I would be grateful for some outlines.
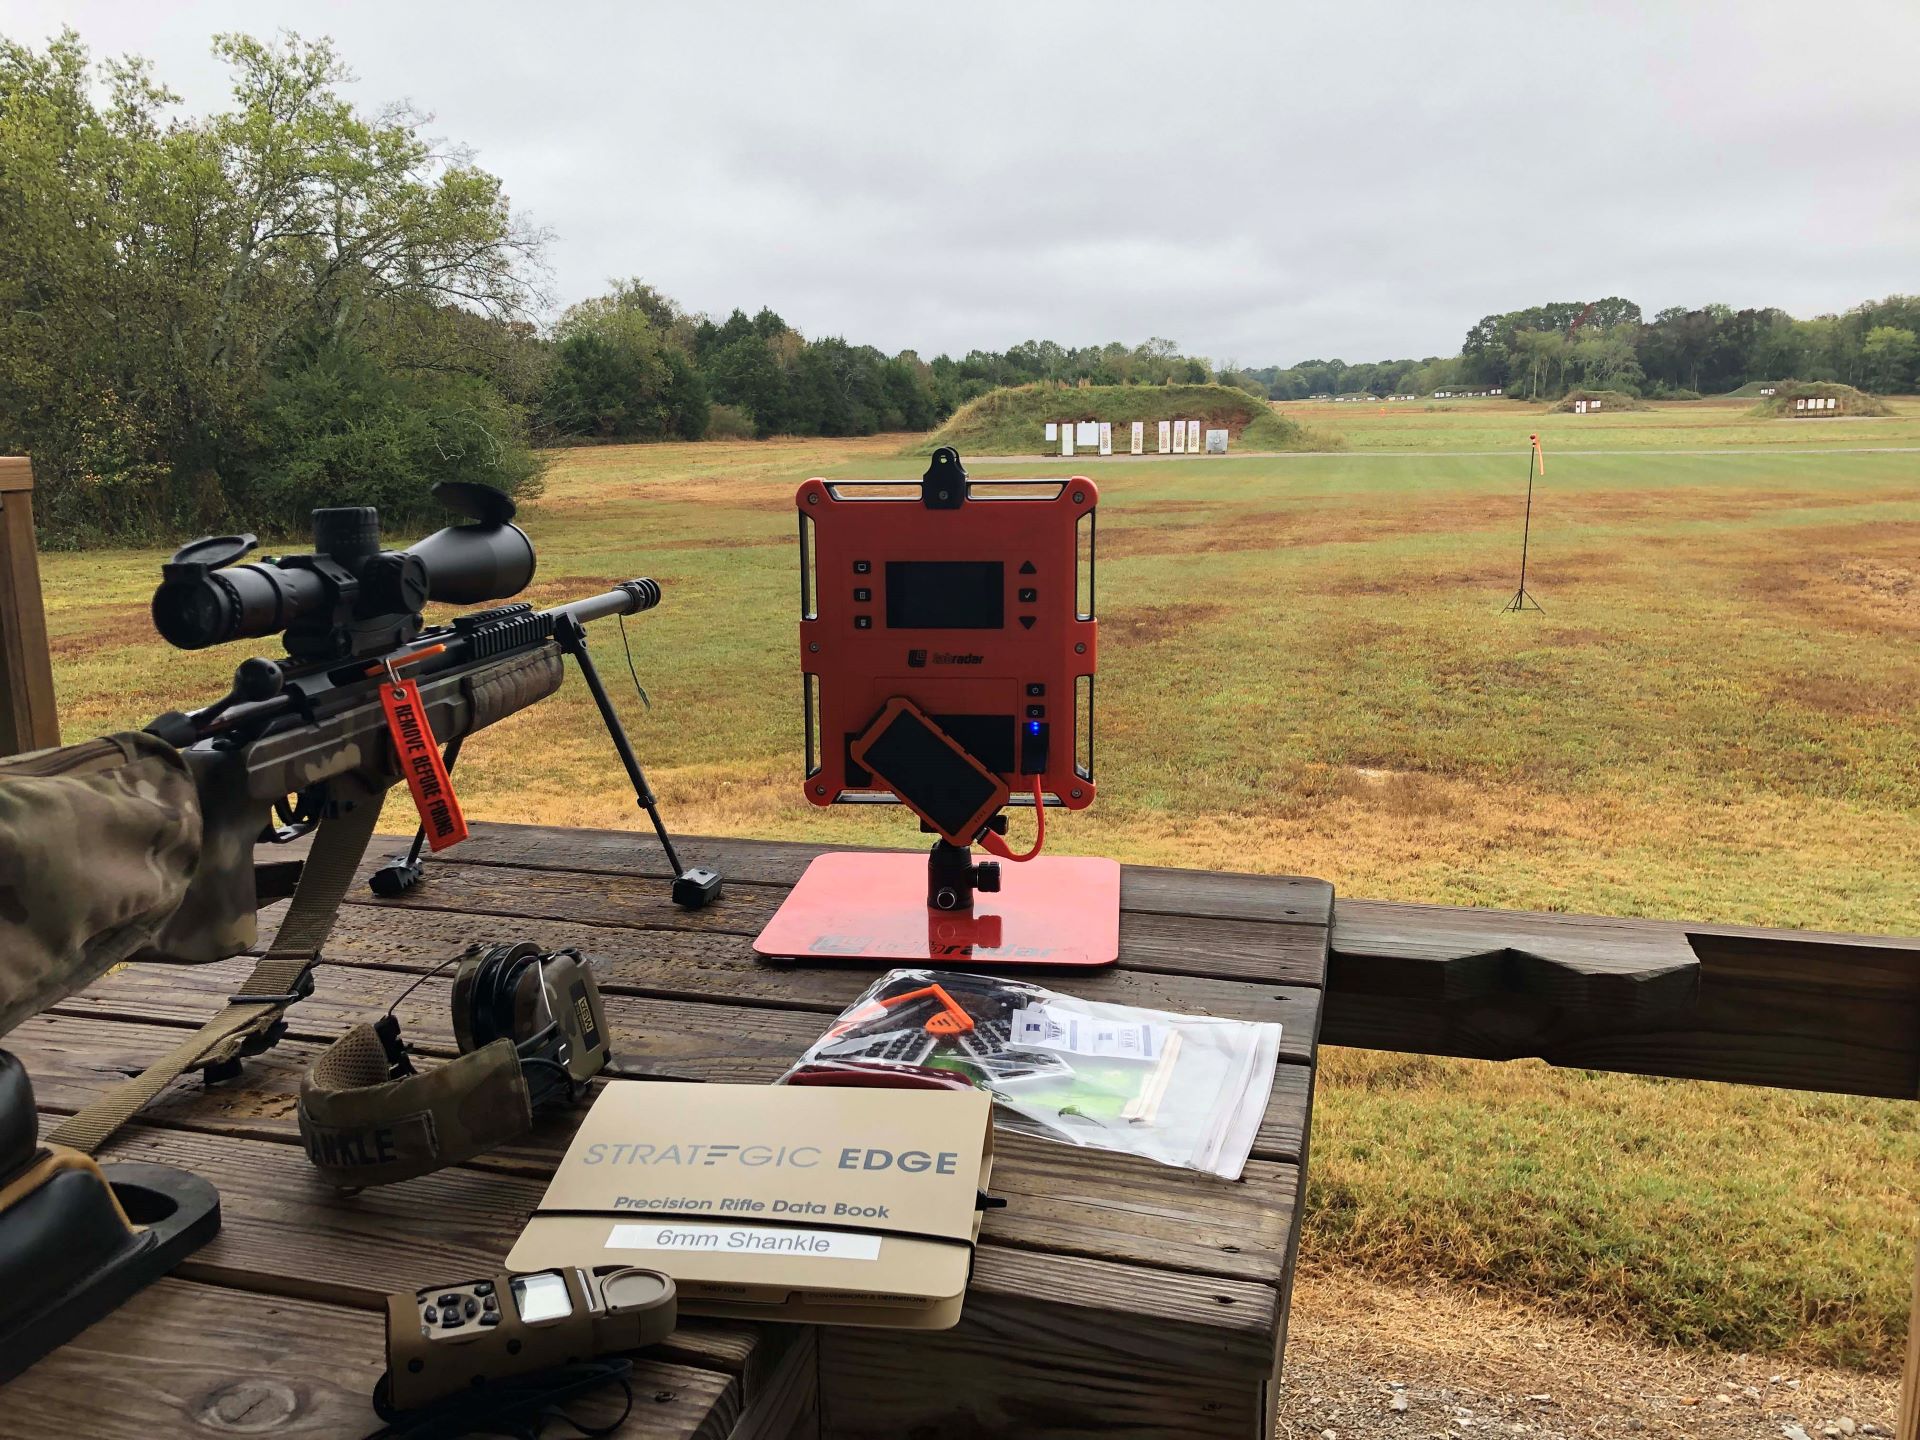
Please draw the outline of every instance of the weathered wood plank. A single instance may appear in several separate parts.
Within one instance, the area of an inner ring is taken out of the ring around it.
[[[1902,1098],[1920,1095],[1920,940],[1631,920],[1610,920],[1455,911],[1343,900],[1337,909],[1322,1037],[1325,1043],[1493,1059],[1537,1057],[1563,1066]],[[1577,930],[1580,953],[1569,961],[1564,984],[1496,985],[1448,980],[1447,937],[1474,931],[1504,930],[1520,943],[1547,950]],[[1683,946],[1693,957],[1694,991],[1685,1004],[1648,1004],[1637,995],[1678,983],[1670,963]],[[1639,993],[1637,975],[1652,978],[1653,989]]]
[[[1324,881],[1301,877],[1127,866],[1122,869],[1122,911],[1325,926],[1332,910],[1332,888]],[[474,824],[472,837],[447,858],[464,863],[505,865],[520,869],[558,869],[667,878],[665,859],[650,831],[607,831],[485,822]],[[826,849],[861,849],[885,847],[834,846],[728,837],[691,836],[675,842],[689,863],[707,863],[720,869],[730,883],[791,887],[814,856]],[[377,840],[376,849],[393,848]]]
[[[223,1230],[179,1270],[183,1276],[364,1309],[382,1301],[388,1290],[422,1286],[498,1264],[546,1188],[545,1179],[458,1166],[394,1186],[343,1195],[321,1182],[296,1145],[135,1125],[120,1132],[101,1157],[178,1165],[213,1179],[222,1193]],[[1101,1291],[1141,1306],[1141,1322],[1179,1324],[1194,1313],[1225,1309],[1215,1328],[1242,1332],[1242,1346],[1270,1345],[1274,1316],[1274,1285],[1089,1257],[1054,1255],[983,1241],[976,1263],[972,1294],[1045,1304],[1085,1283],[1088,1302]]]
[[[819,1440],[818,1413],[818,1380],[819,1358],[816,1328],[808,1326],[771,1326],[770,1331],[792,1340],[775,1366],[770,1366],[761,1384],[727,1436],[727,1440]]]
[[[1177,1316],[1163,1314],[1145,1326],[1134,1321],[1135,1308],[1163,1301],[1147,1289],[1110,1290],[1111,1276],[1082,1262],[1070,1262],[1034,1292],[1038,1305],[1005,1298],[994,1269],[1019,1258],[982,1254],[975,1287],[988,1293],[972,1299],[956,1330],[930,1335],[842,1329],[821,1332],[824,1433],[859,1440],[893,1440],[900,1436],[1020,1435],[1094,1440],[1116,1434],[1243,1437],[1271,1433],[1271,1404],[1264,1381],[1271,1372],[1279,1317],[1275,1294],[1223,1288],[1191,1294]],[[1258,1311],[1252,1328],[1244,1325],[1250,1303]]]
[[[567,870],[535,871],[441,861],[431,865],[421,885],[392,901],[376,901],[358,880],[348,895],[351,905],[380,911],[422,910],[512,920],[538,919],[674,933],[730,935],[749,940],[770,920],[784,892],[772,887],[741,886],[728,890],[719,904],[690,914],[671,905],[664,881]],[[1127,914],[1122,916],[1120,965],[1128,969],[1269,983],[1321,985],[1325,969],[1325,932],[1319,927],[1151,914]],[[789,962],[773,968],[794,971],[821,967]],[[377,856],[362,866],[362,879],[378,864]]]
[[[60,738],[38,564],[32,504],[32,469],[27,457],[0,456],[0,756],[57,745]]]
[[[767,1084],[783,1073],[825,1027],[819,1013],[608,993],[603,998],[616,1054],[609,1073],[628,1078],[678,1078]],[[198,1025],[243,981],[251,962],[239,959],[202,967],[132,965],[102,979],[56,1008],[55,1015]],[[1248,998],[1222,1004],[1216,1013],[1282,1023],[1282,1062],[1252,1152],[1257,1158],[1290,1161],[1298,1157],[1307,1122],[1308,1066],[1317,1022],[1318,992],[1233,987]],[[411,979],[406,974],[348,965],[326,965],[316,969],[315,995],[287,1012],[292,1036],[330,1041],[351,1025],[379,1015]],[[449,1010],[450,980],[434,976],[403,1000],[395,1011],[408,1038],[429,1053],[452,1054],[454,1047]],[[179,1081],[170,1094],[197,1093],[197,1081]],[[43,1033],[29,1022],[10,1041]]]
[[[516,927],[509,921],[490,922],[453,912],[354,905],[344,907],[325,949],[329,960],[418,971],[440,964],[480,935],[525,934],[550,947],[574,946],[595,956],[602,989],[668,998],[690,998],[836,1013],[857,998],[881,973],[871,967],[769,965],[759,960],[746,936],[711,932],[672,932],[543,920]],[[1205,976],[1119,968],[1018,976],[1092,1000],[1243,1019],[1287,1022],[1286,1007],[1268,984],[1313,988],[1317,980],[1296,980],[1293,966],[1260,980],[1226,980]],[[262,930],[269,934],[282,912],[272,907],[262,914]]]
[[[1920,1256],[1917,1256],[1910,1315],[1909,1332],[1902,1374],[1895,1434],[1897,1440],[1920,1440]]]
[[[1690,1007],[1697,990],[1699,963],[1683,932],[1599,917],[1363,902],[1341,902],[1334,915],[1330,965],[1342,990],[1454,1005],[1499,995],[1522,995],[1629,1019],[1678,1013]]]
[[[29,1019],[8,1036],[7,1045],[27,1066],[42,1111],[70,1114],[110,1085],[158,1058],[179,1039],[176,1027],[51,1013]],[[263,1056],[249,1058],[239,1079],[208,1088],[191,1076],[170,1086],[141,1113],[153,1123],[261,1138],[283,1138],[292,1122],[300,1075],[317,1052],[320,1041],[293,1037]],[[1308,1111],[1309,1066],[1283,1065],[1277,1068],[1275,1092],[1251,1153],[1256,1160],[1298,1163]],[[473,1163],[515,1166],[528,1170],[555,1160],[551,1145],[535,1139],[524,1145],[507,1145]],[[423,1050],[431,1055],[452,1054],[445,1036]],[[617,1064],[609,1073],[636,1080],[650,1077]],[[777,1070],[749,1083],[765,1083]]]
[[[380,1426],[369,1399],[384,1364],[383,1320],[377,1313],[166,1278],[156,1283],[11,1382],[0,1397],[0,1429],[11,1440],[149,1440],[155,1436],[230,1436],[236,1432],[299,1436],[359,1436]],[[671,1437],[725,1437],[714,1419],[738,1410],[735,1378],[647,1356],[634,1361],[635,1413],[615,1434],[628,1440],[667,1440]]]

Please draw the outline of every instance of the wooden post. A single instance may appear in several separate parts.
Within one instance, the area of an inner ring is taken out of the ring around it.
[[[1917,1256],[1913,1305],[1910,1311],[1909,1332],[1900,1393],[1900,1403],[1896,1428],[1897,1440],[1920,1440],[1920,1257]]]
[[[59,736],[47,636],[37,562],[31,499],[34,478],[28,458],[0,456],[0,756],[57,745]]]

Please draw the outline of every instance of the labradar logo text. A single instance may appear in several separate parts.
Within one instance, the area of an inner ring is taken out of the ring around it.
[[[982,665],[985,659],[981,654],[952,652],[929,652],[923,649],[912,649],[908,651],[907,662],[909,668],[926,668],[929,663],[936,665]]]

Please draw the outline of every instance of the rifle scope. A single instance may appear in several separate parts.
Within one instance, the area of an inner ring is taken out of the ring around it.
[[[314,553],[235,564],[258,544],[254,534],[204,537],[180,549],[165,566],[151,606],[156,629],[174,647],[191,650],[239,639],[284,634],[289,655],[298,659],[330,661],[383,652],[418,636],[428,601],[461,605],[507,599],[521,591],[533,577],[536,561],[531,539],[511,521],[516,509],[510,497],[492,487],[469,482],[444,482],[434,488],[435,497],[471,521],[439,530],[405,550],[381,550],[378,511],[372,507],[334,507],[313,510]]]

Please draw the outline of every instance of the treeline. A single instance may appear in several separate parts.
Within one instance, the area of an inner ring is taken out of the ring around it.
[[[853,434],[933,428],[960,404],[1000,385],[1046,380],[1109,383],[1208,380],[1211,367],[1165,341],[1073,349],[1044,341],[928,361],[830,337],[805,338],[768,308],[712,321],[636,280],[566,310],[551,330],[535,322],[548,306],[538,282],[543,239],[512,215],[500,180],[424,136],[422,117],[401,109],[366,115],[340,97],[349,76],[330,43],[219,36],[214,49],[233,71],[232,108],[206,117],[178,117],[178,101],[139,59],[95,63],[71,31],[41,50],[0,38],[0,453],[26,451],[35,462],[42,543],[145,539],[225,528],[297,536],[315,504],[377,504],[395,536],[438,517],[429,490],[441,478],[480,479],[525,496],[538,490],[542,446],[592,440]]]
[[[1843,314],[1799,320],[1776,308],[1671,307],[1645,321],[1639,305],[1618,296],[1590,302],[1558,302],[1484,317],[1469,330],[1458,356],[1349,365],[1341,361],[1308,361],[1295,366],[1223,372],[1222,379],[1281,400],[1358,393],[1423,395],[1463,384],[1499,385],[1509,397],[1555,399],[1576,388],[1612,390],[1655,398],[1686,398],[1732,391],[1752,382],[1772,380],[1835,381],[1885,395],[1920,391],[1920,297],[1896,296],[1855,306]]]
[[[552,441],[811,435],[841,436],[933,428],[966,401],[995,388],[1044,380],[1098,384],[1203,382],[1213,377],[1207,361],[1180,355],[1172,343],[1158,338],[1132,348],[1119,344],[1075,349],[1032,340],[1003,352],[975,351],[958,360],[942,355],[925,362],[911,349],[892,356],[833,337],[808,340],[769,308],[750,316],[738,308],[723,322],[687,314],[674,301],[637,279],[566,311],[544,358],[548,368],[537,416],[542,437]]]

